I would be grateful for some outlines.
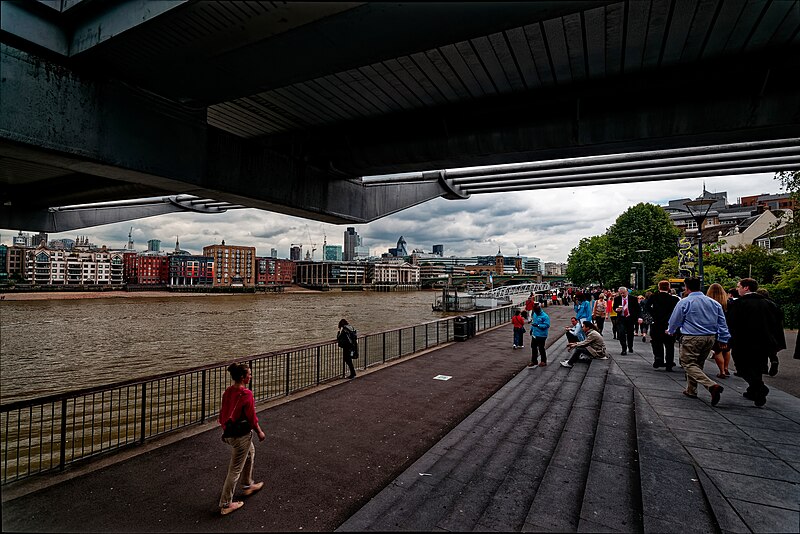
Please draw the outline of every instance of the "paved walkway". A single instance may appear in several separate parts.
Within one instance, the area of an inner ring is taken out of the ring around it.
[[[269,438],[257,445],[256,474],[268,484],[264,491],[247,498],[244,509],[220,518],[216,507],[229,453],[212,424],[205,432],[26,494],[25,485],[4,488],[2,531],[49,532],[151,532],[289,530],[482,530],[757,531],[798,531],[800,494],[800,400],[773,389],[765,408],[755,408],[740,396],[744,382],[737,378],[728,379],[720,405],[710,408],[707,395],[696,401],[681,396],[682,374],[652,370],[648,344],[633,354],[565,369],[555,364],[565,354],[563,337],[555,338],[572,312],[567,307],[548,307],[554,321],[549,367],[525,369],[530,352],[511,349],[511,326],[489,331],[464,343],[456,343],[259,412]],[[453,376],[449,381],[433,380],[435,375]]]
[[[711,408],[708,392],[701,392],[699,400],[683,397],[684,373],[653,370],[651,346],[636,339],[636,352],[621,357],[618,342],[604,332],[612,359],[566,369],[556,365],[524,370],[340,527],[340,531],[371,530],[681,532],[797,532],[800,528],[800,399],[772,388],[767,406],[761,410],[741,396],[747,384],[739,378],[726,379],[721,404]],[[551,348],[551,354],[566,355],[564,339]],[[706,370],[716,367],[709,361]]]

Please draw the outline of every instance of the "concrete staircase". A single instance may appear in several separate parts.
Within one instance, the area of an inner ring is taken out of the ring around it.
[[[635,354],[577,364],[570,370],[557,364],[567,355],[563,337],[548,348],[549,366],[523,370],[338,529],[344,531],[356,530],[489,531],[578,531],[635,532],[676,531],[691,523],[696,531],[711,532],[720,530],[690,456],[670,432],[650,405],[654,396],[642,397],[617,362],[641,357]],[[616,354],[617,344],[606,336],[610,354]],[[674,403],[674,388],[663,393]]]

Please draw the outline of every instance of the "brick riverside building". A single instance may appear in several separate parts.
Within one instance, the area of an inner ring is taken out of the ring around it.
[[[211,257],[191,255],[171,255],[169,258],[169,275],[167,283],[171,287],[180,287],[213,286],[214,279],[214,263]]]
[[[254,287],[256,283],[256,247],[249,247],[225,245],[224,240],[221,245],[211,245],[203,248],[203,256],[210,257],[213,261],[214,277],[213,287]]]
[[[295,262],[284,259],[277,259],[273,257],[256,257],[256,283],[258,286],[271,285],[289,285],[293,282],[295,274]]]

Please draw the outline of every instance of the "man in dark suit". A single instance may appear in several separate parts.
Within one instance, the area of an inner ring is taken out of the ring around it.
[[[650,330],[651,336],[651,343],[654,359],[653,368],[665,367],[668,372],[675,366],[674,357],[674,351],[675,337],[666,333],[670,317],[679,300],[677,296],[671,294],[669,281],[663,280],[658,283],[659,291],[650,297],[646,304],[653,319],[653,323]]]
[[[731,335],[731,344],[732,354],[738,374],[747,381],[748,385],[744,397],[753,401],[757,407],[766,404],[766,397],[769,391],[762,378],[762,374],[767,368],[770,357],[786,347],[782,313],[775,303],[764,296],[757,293],[758,285],[754,279],[744,278],[739,281],[736,288],[740,297],[728,305],[728,322]]]
[[[613,306],[617,313],[618,317],[618,322],[617,326],[618,332],[618,336],[622,349],[621,354],[626,355],[628,351],[633,352],[634,325],[638,322],[640,315],[640,307],[637,298],[630,297],[626,287],[620,287],[618,291],[618,296],[614,298]]]

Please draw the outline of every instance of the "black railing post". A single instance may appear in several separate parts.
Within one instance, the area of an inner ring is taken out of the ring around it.
[[[207,385],[206,370],[203,370],[201,374],[201,406],[200,423],[203,423],[205,421],[206,411],[206,391]]]
[[[416,352],[416,326],[412,326],[412,354]]]
[[[382,350],[382,360],[384,364],[386,361],[386,332],[383,332],[382,337],[382,343],[383,347]]]
[[[142,383],[142,399],[141,414],[140,433],[141,431],[140,439],[140,443],[145,443],[146,421],[147,412],[146,405],[146,383]]]
[[[402,350],[402,329],[398,329],[398,357],[401,357],[403,353]]]
[[[286,352],[286,367],[285,376],[286,384],[285,393],[287,397],[290,393],[290,382],[291,352]]]
[[[67,421],[67,400],[66,398],[62,400],[61,413],[61,420],[60,437],[61,435],[60,447],[59,470],[64,470],[66,462],[66,443]]]
[[[319,385],[320,383],[321,361],[321,347],[318,346],[316,352],[316,384]]]
[[[428,340],[429,332],[428,325],[426,322],[425,327],[425,347],[427,350],[428,346]]]

